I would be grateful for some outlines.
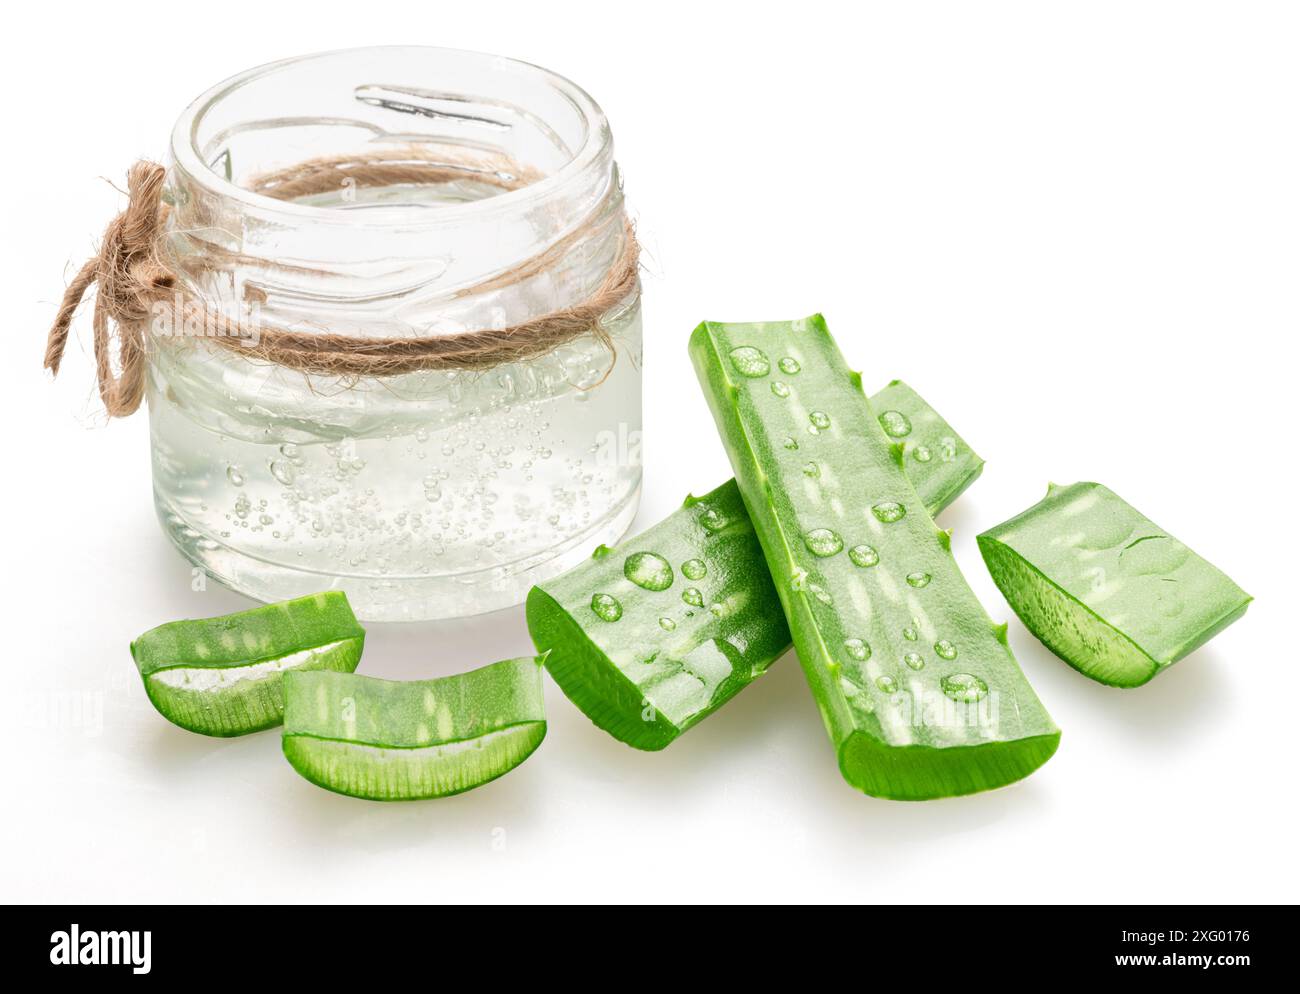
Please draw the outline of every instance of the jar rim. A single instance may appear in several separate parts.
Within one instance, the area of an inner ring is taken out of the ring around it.
[[[566,163],[539,181],[480,200],[443,206],[434,212],[414,206],[391,205],[367,209],[364,223],[381,227],[430,228],[488,218],[493,214],[522,211],[557,194],[612,155],[612,136],[604,112],[586,91],[566,77],[533,63],[488,53],[435,46],[394,45],[336,49],[282,59],[245,70],[209,88],[188,105],[175,124],[171,138],[172,161],[191,178],[229,200],[237,201],[260,212],[313,223],[357,224],[355,211],[277,199],[236,184],[215,170],[199,148],[199,129],[207,112],[223,98],[242,87],[300,63],[344,55],[373,54],[378,57],[399,52],[479,58],[512,71],[532,76],[564,97],[577,111],[584,129],[581,143]]]

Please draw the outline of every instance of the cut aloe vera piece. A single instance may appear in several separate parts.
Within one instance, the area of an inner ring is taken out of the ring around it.
[[[612,549],[601,546],[587,563],[530,591],[526,611],[530,633],[538,651],[547,651],[546,667],[566,695],[596,724],[620,740],[641,749],[660,749],[739,692],[789,647],[789,635],[751,525],[733,480],[700,498],[689,497],[682,508],[641,535]]]
[[[903,462],[906,473],[932,517],[952,503],[980,476],[984,462],[942,417],[918,394],[902,380],[893,380],[883,389],[872,396],[869,403],[886,435],[895,443],[902,443]]]
[[[413,800],[439,797],[466,791],[500,777],[522,763],[540,744],[546,732],[539,658],[525,657],[495,663],[463,674],[424,681],[396,682],[358,675],[321,671],[286,675],[283,752],[293,767],[307,780],[334,792],[374,800]]]
[[[938,529],[903,469],[903,450],[886,434],[861,389],[861,377],[847,368],[820,315],[802,321],[765,324],[702,324],[691,336],[690,351],[773,577],[796,648],[847,781],[867,793],[887,798],[920,799],[971,793],[1019,780],[1043,764],[1056,751],[1060,733],[1020,671],[1006,644],[1005,628],[993,625],[957,568],[946,533]],[[775,370],[798,366],[785,392],[770,389]],[[799,449],[788,449],[786,439],[798,439]]]
[[[362,653],[365,632],[356,619],[343,592],[330,591],[220,617],[168,623],[142,634],[130,647],[150,700],[162,716],[186,730],[214,736],[236,736],[279,725],[283,714],[282,675],[293,670],[354,671]]]
[[[790,648],[790,633],[760,547],[733,479],[702,497],[688,497],[682,508],[641,534],[614,547],[599,547],[589,562],[532,589],[527,600],[527,622],[538,652],[547,652],[546,667],[562,690],[595,724],[630,746],[659,750],[731,699]],[[876,395],[883,423],[913,447],[904,463],[932,514],[947,506],[979,475],[983,462],[913,389],[896,380]],[[780,374],[777,393],[787,390],[798,370]]]
[[[980,550],[996,584],[1027,628],[1060,658],[1095,681],[1118,687],[1138,687],[1243,616],[1252,598],[1220,571],[1102,485],[1088,482],[1052,487],[1039,503],[977,537]]]

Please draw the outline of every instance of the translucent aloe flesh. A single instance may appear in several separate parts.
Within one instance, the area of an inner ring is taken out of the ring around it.
[[[956,567],[946,533],[939,530],[903,469],[904,448],[885,431],[862,391],[860,376],[847,368],[820,315],[803,321],[762,324],[703,324],[691,335],[690,352],[768,564],[802,664],[847,782],[871,795],[898,799],[921,799],[971,793],[1017,781],[1045,763],[1058,748],[1059,731],[1022,674],[1006,643],[1005,626],[994,626]],[[798,366],[785,392],[770,389],[777,371]],[[789,450],[786,439],[797,439],[800,448]]]
[[[292,673],[285,677],[284,754],[295,770],[308,780],[331,791],[372,800],[418,800],[457,794],[496,779],[522,763],[538,746],[546,734],[540,659],[527,657],[502,661],[463,674],[424,681],[394,682],[360,675],[322,671]]]
[[[1100,682],[1121,688],[1141,685],[1213,637],[1244,614],[1251,599],[1235,582],[1102,485],[1087,482],[1051,487],[1041,502],[977,537],[991,575],[1015,612],[1035,636],[1075,669]]]
[[[587,563],[531,590],[527,604],[528,627],[539,652],[548,652],[546,667],[566,695],[597,725],[638,749],[661,749],[731,699],[790,647],[790,634],[759,545],[733,479],[700,498],[691,497],[668,518],[612,549],[601,546]],[[913,389],[896,379],[872,399],[884,425],[905,445],[907,470],[931,512],[938,514],[978,476],[984,462]],[[782,373],[777,394],[788,388],[793,377]]]
[[[215,618],[172,622],[146,632],[130,645],[149,700],[164,717],[187,730],[214,736],[236,736],[279,725],[283,716],[282,676],[290,671],[317,670],[353,671],[363,651],[364,635],[343,592],[330,591]]]

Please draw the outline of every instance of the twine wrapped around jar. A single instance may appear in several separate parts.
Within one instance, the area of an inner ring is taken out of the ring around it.
[[[187,290],[166,260],[163,249],[169,208],[162,200],[166,171],[160,164],[141,160],[128,173],[128,206],[106,228],[100,251],[85,263],[67,288],[48,336],[44,366],[57,376],[75,312],[85,295],[94,287],[93,338],[99,395],[111,418],[133,414],[143,398],[150,321],[162,318],[175,328],[198,322],[218,332],[207,340],[245,356],[306,373],[350,377],[384,377],[421,370],[476,370],[543,355],[583,335],[594,335],[616,360],[616,348],[601,319],[636,290],[639,278],[639,245],[628,216],[599,208],[542,253],[463,292],[470,293],[520,281],[555,266],[570,248],[613,219],[625,227],[620,251],[599,285],[584,300],[510,326],[431,336],[371,337],[293,330],[235,320],[215,310]],[[523,187],[539,178],[526,170],[485,168],[482,162],[391,153],[379,155],[317,158],[255,178],[250,188],[266,196],[287,201],[353,186],[358,188],[444,183],[469,178],[507,191]],[[117,337],[118,371],[112,369],[112,340]]]

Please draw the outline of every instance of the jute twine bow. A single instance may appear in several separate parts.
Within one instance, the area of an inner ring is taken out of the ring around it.
[[[138,409],[144,393],[149,320],[171,307],[174,328],[196,319],[216,332],[208,340],[243,355],[306,373],[351,377],[382,377],[420,370],[482,369],[539,356],[581,336],[592,334],[616,357],[615,346],[601,319],[637,289],[639,246],[629,219],[619,214],[625,232],[619,254],[598,287],[582,302],[506,327],[422,337],[363,337],[249,324],[224,316],[191,293],[162,258],[168,209],[161,199],[166,169],[143,159],[128,170],[128,207],[107,226],[100,251],[84,265],[67,288],[48,337],[44,366],[57,376],[77,307],[93,285],[96,291],[92,327],[99,394],[110,417],[124,417]],[[365,158],[343,157],[315,159],[256,179],[253,190],[284,201],[345,188],[439,183],[467,179],[511,190],[537,178],[519,169],[509,172],[464,162],[427,160],[391,155]],[[572,247],[609,220],[598,211],[539,255],[462,293],[469,294],[520,282],[558,264]],[[119,372],[113,372],[111,349],[116,335]]]

